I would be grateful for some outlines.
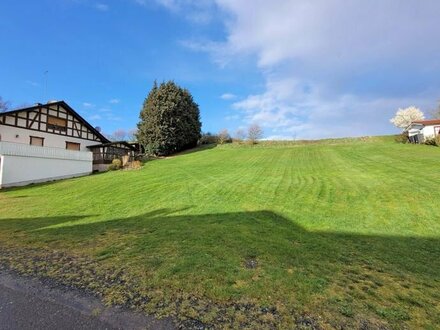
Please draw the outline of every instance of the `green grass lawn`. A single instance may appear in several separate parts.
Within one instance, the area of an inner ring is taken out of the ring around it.
[[[172,315],[182,319],[194,319],[214,327],[277,327],[370,328],[440,328],[440,147],[396,144],[389,138],[372,138],[361,140],[332,140],[309,144],[267,143],[255,146],[227,145],[148,162],[141,170],[112,172],[58,182],[0,191],[0,262],[22,272],[33,272],[84,287],[102,295],[105,302],[132,305],[160,315]]]

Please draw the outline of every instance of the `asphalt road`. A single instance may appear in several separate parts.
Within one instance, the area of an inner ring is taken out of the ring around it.
[[[83,314],[69,307],[52,302],[38,297],[34,295],[12,290],[4,286],[0,286],[0,329],[45,329],[49,330],[54,329],[115,329],[109,324],[94,317]]]
[[[152,317],[115,307],[106,307],[96,298],[75,290],[49,284],[33,278],[24,278],[12,273],[1,271],[0,276],[0,330],[28,329],[37,330],[42,329],[46,330],[59,329],[67,330],[74,329],[91,329],[95,330],[108,329],[156,329],[169,330],[176,328],[170,319],[158,320]]]

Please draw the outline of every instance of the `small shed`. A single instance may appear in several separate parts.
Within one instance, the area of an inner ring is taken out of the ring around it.
[[[413,143],[424,143],[426,140],[435,138],[436,136],[440,135],[440,119],[434,119],[430,120],[426,120],[414,121],[403,131],[408,134],[409,141]]]

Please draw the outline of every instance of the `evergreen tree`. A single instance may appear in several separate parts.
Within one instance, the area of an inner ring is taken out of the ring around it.
[[[162,83],[158,87],[156,81],[144,102],[140,115],[140,121],[138,125],[137,139],[144,146],[146,151],[152,154],[159,155],[166,155],[196,146],[201,134],[201,127],[199,109],[192,96],[189,91],[178,86],[172,81]]]

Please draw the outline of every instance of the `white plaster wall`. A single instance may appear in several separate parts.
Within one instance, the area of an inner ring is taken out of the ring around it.
[[[92,152],[87,152],[75,151],[33,146],[4,142],[0,142],[0,155],[1,159],[0,168],[0,188],[5,187],[25,185],[28,184],[78,176],[90,174],[92,171]]]
[[[0,157],[0,188],[2,187],[3,171],[3,158],[4,158],[1,154]]]
[[[93,141],[54,134],[44,132],[29,130],[21,128],[8,126],[4,125],[0,125],[0,141],[4,141],[25,144],[30,144],[30,136],[34,136],[44,138],[44,147],[49,147],[66,149],[66,141],[69,142],[80,143],[80,151],[88,151],[87,146],[100,144],[100,141]]]
[[[435,137],[435,132],[433,124],[432,126],[425,126],[422,131],[425,139],[430,139]]]

